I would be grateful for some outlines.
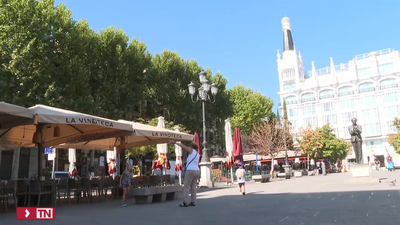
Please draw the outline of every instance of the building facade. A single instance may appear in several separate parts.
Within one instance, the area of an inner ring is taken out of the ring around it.
[[[319,127],[329,123],[338,137],[350,141],[350,136],[347,129],[351,124],[351,119],[356,117],[363,130],[362,134],[363,140],[363,155],[366,164],[369,156],[373,162],[373,154],[382,158],[393,153],[393,147],[388,144],[388,135],[397,131],[392,125],[393,118],[400,116],[399,80],[400,76],[400,52],[392,49],[381,50],[355,56],[352,60],[347,63],[334,64],[333,58],[330,58],[330,65],[321,69],[316,69],[313,61],[311,71],[305,71],[300,51],[297,52],[293,42],[289,17],[284,17],[281,22],[284,35],[284,47],[281,55],[278,49],[277,59],[280,88],[280,102],[286,102],[289,119],[293,126],[293,131],[297,132],[299,128],[308,126]],[[348,158],[354,158],[354,153]]]

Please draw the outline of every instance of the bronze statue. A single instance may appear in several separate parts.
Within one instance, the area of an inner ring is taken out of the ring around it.
[[[351,136],[351,143],[352,143],[356,158],[356,163],[359,164],[363,164],[362,142],[362,138],[361,136],[362,130],[362,126],[357,124],[357,120],[358,119],[354,118],[351,120],[353,124],[352,125],[348,127],[349,133]]]

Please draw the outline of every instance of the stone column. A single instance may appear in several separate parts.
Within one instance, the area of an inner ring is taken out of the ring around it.
[[[12,165],[11,180],[15,180],[18,179],[19,166],[20,154],[20,148],[17,148],[13,150],[13,160]]]

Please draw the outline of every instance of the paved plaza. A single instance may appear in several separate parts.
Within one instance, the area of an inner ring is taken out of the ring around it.
[[[135,205],[132,199],[129,205],[125,207],[120,207],[120,201],[109,200],[105,203],[62,205],[56,208],[56,220],[50,221],[17,221],[15,212],[0,215],[0,225],[39,224],[79,225],[133,224],[160,224],[164,225],[189,224],[195,225],[202,224],[271,224],[294,225],[325,225],[334,224],[345,225],[400,224],[400,186],[393,186],[388,182],[400,176],[400,171],[392,172],[381,171],[373,173],[375,177],[381,177],[381,183],[373,184],[352,184],[346,181],[351,178],[349,173],[339,174],[331,174],[323,176],[295,178],[288,180],[280,180],[267,183],[247,183],[248,194],[244,196],[240,195],[236,186],[222,186],[212,189],[200,189],[199,199],[196,207],[178,208],[180,201],[167,202],[147,205]]]

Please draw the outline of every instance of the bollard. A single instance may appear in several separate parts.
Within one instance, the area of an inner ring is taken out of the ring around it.
[[[322,162],[322,173],[325,177],[327,175],[326,166],[325,162]]]

